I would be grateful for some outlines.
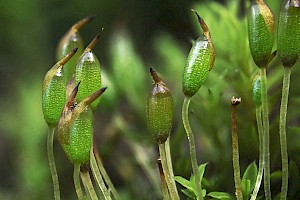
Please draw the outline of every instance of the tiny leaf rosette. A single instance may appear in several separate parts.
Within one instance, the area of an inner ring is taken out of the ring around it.
[[[42,108],[44,116],[44,118],[47,124],[53,126],[57,124],[59,119],[66,100],[66,83],[64,77],[63,68],[65,64],[69,61],[76,52],[78,48],[75,48],[54,65],[46,74],[44,80],[42,91]]]
[[[258,67],[266,67],[269,63],[272,52],[274,36],[274,17],[272,12],[265,2],[262,0],[257,0],[253,2],[247,15],[248,27],[248,35],[250,51],[253,59],[255,63]]]
[[[99,40],[100,39],[100,35],[99,33],[86,48],[83,53],[79,59],[77,64],[76,67],[75,82],[77,83],[81,82],[80,87],[81,88],[78,92],[77,96],[77,100],[80,101],[84,99],[85,97],[94,92],[99,88],[101,87],[101,76],[100,63],[96,56],[92,51],[93,48]],[[96,99],[91,105],[91,109],[95,110],[99,103],[100,99]]]
[[[281,61],[284,67],[292,67],[296,63],[299,58],[300,54],[300,0],[285,0],[282,5],[280,13],[278,26],[277,37],[278,54]]]
[[[58,60],[60,59],[68,52],[72,49],[76,47],[78,48],[78,54],[71,59],[65,67],[64,70],[66,78],[68,81],[75,72],[75,67],[78,59],[82,53],[84,48],[84,46],[82,38],[79,33],[79,30],[84,26],[90,22],[96,17],[92,16],[89,16],[74,24],[65,34],[61,39],[58,44],[56,56]]]
[[[153,78],[153,87],[148,96],[147,101],[147,113],[148,127],[153,137],[158,144],[162,144],[166,141],[169,136],[172,127],[173,117],[173,99],[170,91],[162,80],[158,76],[153,68],[150,68],[150,72]]]
[[[71,94],[65,105],[58,124],[58,139],[65,152],[71,163],[76,164],[84,164],[88,162],[92,143],[93,121],[93,116],[90,104],[102,94],[107,88],[102,88],[98,90],[89,96],[84,99],[79,103],[77,104],[75,99],[78,91],[79,82]]]
[[[210,32],[206,24],[202,18],[194,11],[196,14],[201,27],[203,31],[203,35],[198,38],[194,43],[191,49],[186,62],[183,73],[183,79],[182,83],[183,87],[183,92],[186,96],[190,97],[194,95],[200,88],[203,84],[207,77],[209,71],[213,68],[215,59],[215,53],[213,44],[211,39]]]

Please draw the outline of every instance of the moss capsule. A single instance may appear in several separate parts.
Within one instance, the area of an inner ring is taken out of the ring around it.
[[[63,74],[63,67],[76,52],[78,48],[74,49],[70,52],[63,58],[59,61],[49,70],[45,76],[44,82],[42,90],[42,106],[44,117],[45,120],[48,125],[54,126],[58,121],[60,117],[62,109],[64,106],[66,99],[66,83]]]
[[[190,97],[194,95],[198,91],[205,81],[209,71],[213,68],[215,57],[214,47],[212,42],[209,30],[207,26],[201,17],[196,13],[199,22],[203,31],[203,35],[196,40],[193,45],[188,56],[185,67],[184,68],[182,85],[183,83],[183,91],[185,95]]]
[[[75,73],[75,67],[78,59],[82,53],[84,48],[83,41],[78,31],[85,25],[87,24],[94,19],[94,16],[89,16],[79,21],[73,25],[70,29],[61,39],[58,45],[57,50],[56,56],[58,60],[62,58],[69,51],[74,48],[78,48],[78,54],[72,58],[64,68],[64,69],[66,80],[70,79],[73,73]]]
[[[102,94],[107,88],[102,88],[98,90],[84,99],[77,105],[75,99],[80,82],[74,89],[65,105],[58,124],[58,139],[70,161],[74,164],[83,164],[88,162],[92,143],[93,118],[92,111],[89,105]]]
[[[266,67],[268,64],[271,56],[273,44],[274,36],[274,17],[270,9],[263,0],[256,0],[251,6],[247,16],[248,24],[248,33],[249,45],[252,57],[255,63],[259,67]]]
[[[92,49],[94,46],[98,41],[100,37],[100,34],[98,34],[91,43],[87,46],[82,55],[79,59],[76,68],[75,83],[81,82],[81,90],[79,90],[77,96],[77,100],[80,101],[90,94],[94,92],[99,88],[101,87],[101,79],[100,62],[92,51]],[[91,105],[92,109],[95,110],[99,103],[100,99],[96,99]]]
[[[300,0],[285,0],[282,5],[279,19],[277,37],[278,54],[280,59],[282,63],[285,67],[292,67],[296,63],[299,58],[300,54]]]
[[[69,143],[67,144],[62,144],[62,146],[66,154],[70,161],[74,164],[83,164],[89,161],[90,152],[92,143],[93,123],[93,116],[92,111],[90,107],[88,107],[78,116],[70,127],[69,139]]]
[[[170,90],[166,86],[164,82],[160,79],[152,67],[150,70],[154,82],[152,90],[151,90],[147,99],[147,117],[149,130],[157,143],[162,145],[166,141],[168,137],[172,127],[173,115],[173,101],[172,96]]]
[[[261,77],[260,75],[256,75],[253,81],[252,92],[252,96],[253,102],[254,102],[256,106],[261,106],[262,104],[262,96],[261,81]]]

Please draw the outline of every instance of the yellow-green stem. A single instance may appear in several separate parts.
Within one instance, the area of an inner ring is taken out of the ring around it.
[[[161,182],[163,196],[163,200],[169,200],[170,198],[168,188],[166,181],[165,175],[163,170],[162,165],[161,159],[158,159],[158,165],[160,174]]]
[[[256,180],[254,189],[250,200],[256,200],[256,198],[260,188],[263,175],[263,165],[264,167],[263,160],[263,128],[261,114],[261,106],[256,106],[256,118],[258,130],[259,140],[259,163],[258,172]]]
[[[235,192],[237,199],[238,200],[243,200],[242,187],[241,182],[240,171],[239,156],[238,137],[237,128],[236,105],[232,105],[231,117],[232,123],[232,157],[233,161],[234,179],[236,192]]]
[[[198,165],[196,153],[196,148],[195,144],[194,137],[189,121],[188,116],[188,110],[191,99],[191,97],[185,97],[183,104],[182,113],[182,118],[184,127],[187,134],[188,142],[189,140],[190,155],[193,173],[195,177],[195,181],[197,190],[197,199],[203,200],[202,194],[202,190],[201,185],[200,175],[198,172]]]
[[[97,148],[95,146],[94,149],[94,153],[100,172],[102,175],[104,179],[104,180],[108,186],[111,191],[112,195],[113,195],[115,200],[120,200],[120,197],[117,191],[112,182],[105,169],[100,156]]]
[[[54,199],[56,200],[60,200],[60,193],[58,177],[54,156],[53,147],[53,143],[55,127],[53,126],[49,126],[48,129],[47,145],[47,149],[48,159],[51,175],[53,184],[54,194]]]
[[[171,177],[173,177],[172,180],[173,187],[176,189],[176,193],[178,193],[174,177],[173,167],[172,165],[172,161],[170,147],[170,137],[169,137],[164,144],[166,153],[166,158],[168,167]]]
[[[261,81],[262,93],[262,111],[263,131],[263,153],[264,173],[264,182],[265,196],[266,200],[271,200],[270,176],[270,161],[269,142],[269,123],[268,108],[267,89],[267,88],[266,67],[261,67],[263,68],[260,68]]]
[[[291,67],[284,67],[283,85],[282,88],[282,97],[281,101],[280,114],[279,128],[280,140],[281,151],[282,163],[282,182],[280,199],[282,200],[286,200],[287,196],[288,186],[288,155],[287,151],[286,130],[286,122],[287,108],[289,92],[290,83]]]
[[[105,199],[106,200],[111,200],[111,197],[109,191],[108,191],[101,174],[99,168],[98,168],[96,160],[93,152],[93,148],[92,147],[90,154],[90,163],[93,175]]]
[[[161,161],[163,170],[166,180],[170,195],[172,200],[179,200],[179,196],[175,185],[175,188],[173,182],[174,180],[174,179],[171,175],[168,167],[166,155],[165,146],[164,144],[159,144],[159,148],[160,156]]]
[[[89,172],[90,171],[83,171],[85,172],[81,172],[81,178],[84,185],[87,191],[85,192],[88,192],[92,200],[98,200],[97,194],[96,193],[92,182],[91,179]]]
[[[83,192],[81,187],[80,180],[80,164],[74,164],[74,169],[73,176],[74,184],[77,196],[79,200],[83,200],[84,198]]]

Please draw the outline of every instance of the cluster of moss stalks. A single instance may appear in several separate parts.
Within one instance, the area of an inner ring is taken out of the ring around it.
[[[100,197],[106,199],[121,199],[118,194],[104,168],[97,149],[93,144],[93,116],[100,102],[98,97],[105,92],[106,86],[102,89],[100,63],[92,49],[100,39],[99,33],[84,50],[82,40],[78,31],[95,17],[87,17],[73,25],[60,42],[58,46],[57,57],[58,61],[47,73],[44,80],[42,95],[43,111],[45,120],[49,127],[49,132],[47,142],[48,157],[54,188],[54,196],[56,200],[60,198],[59,183],[53,153],[53,142],[55,130],[58,136],[58,140],[71,163],[74,165],[74,185],[79,199],[84,199],[85,195],[81,187],[81,181],[85,187],[86,193],[92,199],[98,199],[98,195],[93,185],[91,173],[100,191]],[[263,0],[256,0],[250,7],[247,18],[248,22],[249,44],[252,57],[259,70],[259,74],[255,78],[253,82],[253,100],[256,106],[256,114],[259,137],[259,168],[251,199],[256,199],[263,179],[264,183],[265,199],[271,199],[269,137],[269,119],[267,93],[267,67],[275,56],[276,52],[272,52],[274,37],[274,17],[270,9]],[[214,65],[215,57],[215,51],[211,35],[208,27],[202,18],[193,10],[203,31],[202,35],[194,41],[183,70],[182,89],[185,97],[182,108],[182,121],[188,138],[192,168],[195,186],[194,199],[204,199],[206,192],[202,187],[201,182],[203,174],[199,172],[194,136],[188,117],[190,103],[193,97],[200,89]],[[174,115],[173,110],[173,98],[170,90],[154,69],[150,67],[150,73],[153,79],[153,86],[147,98],[147,118],[149,131],[158,145],[163,199],[180,199],[175,182],[170,151],[170,132],[172,128]],[[283,4],[280,15],[277,34],[277,53],[284,67],[284,71],[281,106],[280,111],[280,142],[282,161],[282,183],[280,199],[286,199],[288,188],[288,161],[286,135],[286,118],[291,70],[299,58],[300,52],[300,2],[296,0],[286,0]],[[237,125],[236,114],[236,106],[241,102],[241,98],[232,97],[231,101],[232,109],[232,145],[234,177],[236,199],[243,199],[243,189],[241,183],[239,159]]]

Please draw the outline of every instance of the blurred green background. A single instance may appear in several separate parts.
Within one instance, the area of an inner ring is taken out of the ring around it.
[[[12,1],[0,1],[0,16],[1,20],[0,39],[1,46],[0,61],[0,90],[1,94],[0,117],[0,199],[52,199],[52,187],[46,152],[47,127],[41,109],[41,91],[44,74],[56,63],[55,54],[58,41],[75,22],[89,15],[97,15],[96,19],[80,31],[86,45],[104,26],[104,31],[98,44],[94,50],[101,64],[103,85],[109,87],[95,115],[95,139],[106,168],[112,180],[124,199],[161,199],[159,177],[156,161],[158,157],[157,148],[147,130],[145,107],[146,98],[152,82],[148,72],[149,67],[154,67],[172,91],[175,104],[175,116],[173,129],[171,133],[171,150],[175,174],[189,179],[191,171],[187,141],[181,120],[181,109],[183,98],[181,87],[181,77],[186,58],[192,43],[201,33],[196,17],[190,10],[192,8],[199,12],[209,26],[216,51],[216,63],[205,84],[193,99],[190,108],[191,113],[190,118],[196,138],[199,162],[209,162],[205,174],[207,191],[220,191],[234,193],[231,153],[230,99],[233,95],[242,97],[242,103],[238,108],[238,125],[240,141],[240,156],[242,173],[251,162],[258,160],[258,138],[256,128],[255,111],[250,92],[253,77],[257,72],[250,55],[248,46],[246,21],[244,17],[245,7],[249,2],[232,0],[222,1],[185,1],[181,0],[165,1],[140,1],[136,0],[122,1],[89,0],[83,1],[63,1],[16,0]],[[299,195],[300,137],[300,79],[299,61],[292,71],[288,118],[288,147],[291,169],[289,196],[292,200]],[[271,171],[276,172],[281,169],[278,129],[279,110],[283,68],[276,57],[268,69],[271,152]],[[55,154],[61,189],[62,199],[75,199],[75,194],[72,177],[73,169],[56,140],[55,145]],[[281,179],[275,173],[272,177],[272,191],[274,196],[280,192]],[[273,11],[277,21],[281,1],[267,1]]]

